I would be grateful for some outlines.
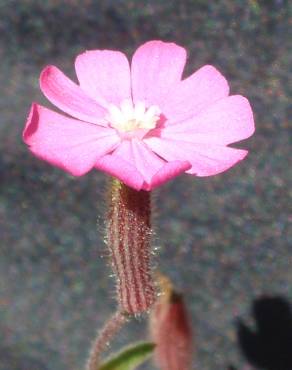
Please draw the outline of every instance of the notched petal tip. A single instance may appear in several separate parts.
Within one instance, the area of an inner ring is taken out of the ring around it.
[[[116,155],[112,154],[108,154],[103,156],[104,157],[98,159],[95,164],[95,168],[103,171],[114,177],[118,178],[120,180],[125,184],[130,187],[138,191],[142,189],[144,181],[143,177],[137,169],[131,164],[122,158]]]
[[[238,106],[238,114],[240,117],[245,126],[245,131],[243,136],[242,134],[242,140],[246,139],[253,135],[255,131],[255,124],[253,111],[250,103],[248,99],[245,97],[241,95],[233,95],[229,97],[229,98],[233,100],[234,104]],[[241,140],[236,140],[239,141]]]
[[[75,67],[77,63],[86,61],[88,58],[90,63],[92,57],[97,58],[101,55],[106,55],[104,56],[113,55],[117,55],[123,58],[127,59],[126,55],[122,52],[118,50],[106,49],[89,49],[91,50],[86,50],[83,52],[77,55],[75,59]]]
[[[135,103],[139,101],[144,101],[149,105],[160,105],[161,100],[170,89],[172,87],[181,80],[181,78],[186,61],[186,50],[182,47],[173,43],[169,43],[157,40],[149,41],[139,47],[135,52],[132,59],[131,68],[132,89],[133,99]]]
[[[177,59],[182,61],[182,69],[183,69],[186,62],[187,56],[187,50],[183,47],[173,42],[167,42],[160,40],[151,40],[146,42],[138,47],[134,54],[134,56],[140,53],[142,53],[146,55],[149,53],[157,52],[157,51],[163,55],[163,53],[169,53],[167,54],[173,58],[174,58],[172,62],[174,62],[176,58]]]
[[[191,168],[191,166],[190,162],[186,161],[171,161],[173,162],[168,162],[162,167],[159,170],[152,178],[150,183],[149,184],[145,182],[144,181],[143,190],[149,191],[153,190],[159,186],[160,186],[177,176],[182,175],[180,174],[184,173]]]
[[[25,127],[22,134],[23,141],[28,145],[30,145],[30,141],[29,143],[31,137],[37,129],[38,125],[39,117],[38,108],[38,104],[34,102],[33,102],[30,108],[30,109],[27,120],[26,121]]]
[[[157,48],[156,47],[160,48],[161,47],[172,47],[180,49],[180,50],[186,54],[187,54],[187,52],[185,48],[173,42],[164,41],[155,39],[154,40],[150,40],[145,42],[144,44],[140,45],[138,49],[137,50],[141,48],[149,47],[153,48],[153,47]]]
[[[34,103],[31,108],[25,127],[23,134],[24,142],[28,145],[30,150],[34,155],[43,160],[66,171],[75,176],[82,176],[92,169],[97,159],[111,151],[120,140],[113,130],[81,121],[76,120],[62,115],[44,107]]]
[[[221,85],[225,84],[225,92],[226,96],[228,96],[230,91],[229,83],[225,77],[215,66],[207,64],[207,65],[202,66],[199,70],[199,71],[203,71],[207,73],[213,80],[220,82]],[[221,86],[221,89],[223,89],[223,86]]]
[[[187,171],[187,173],[200,177],[207,177],[217,175],[226,172],[226,171],[231,169],[241,162],[244,158],[245,159],[248,154],[248,150],[234,148],[227,146],[226,149],[229,149],[233,151],[232,157],[229,158],[229,160],[218,162],[218,166],[215,166],[206,170],[200,171],[200,170],[195,173],[191,171],[193,170]]]
[[[131,98],[130,67],[129,62],[125,54],[119,51],[103,49],[105,50],[90,50],[78,55],[75,60],[75,70],[81,89],[92,98],[105,108],[107,108],[110,103],[117,105],[119,105],[123,100]]]
[[[96,100],[88,95],[83,89],[64,74],[61,70],[54,66],[50,65],[43,69],[40,76],[40,87],[43,93],[51,103],[64,112],[80,120],[105,126],[102,122],[106,112],[105,108]]]
[[[59,72],[59,70],[56,66],[52,65],[46,65],[42,70],[40,74],[39,81],[40,87],[43,92],[44,83],[45,85],[47,80],[50,76],[51,75],[55,72]]]

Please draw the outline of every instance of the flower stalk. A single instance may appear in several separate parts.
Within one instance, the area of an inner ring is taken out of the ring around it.
[[[135,314],[143,312],[149,309],[154,301],[155,297],[154,285],[152,280],[150,264],[151,242],[151,193],[143,190],[137,191],[127,186],[118,180],[113,178],[110,188],[109,200],[106,229],[106,240],[111,254],[112,266],[117,279],[117,292],[119,305],[121,310],[129,314]]]
[[[121,328],[126,321],[127,317],[122,311],[118,311],[108,320],[93,342],[91,350],[89,354],[86,366],[86,370],[98,370],[100,363],[100,359],[101,355],[106,348],[110,343],[112,339],[117,333]]]

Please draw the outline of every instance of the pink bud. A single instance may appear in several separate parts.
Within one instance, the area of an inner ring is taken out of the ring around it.
[[[111,253],[113,269],[117,277],[117,289],[118,299],[121,309],[128,314],[134,314],[142,312],[150,308],[155,298],[155,294],[154,287],[151,275],[150,262],[151,243],[150,245],[151,233],[150,216],[151,216],[150,193],[146,191],[137,191],[127,186],[118,180],[113,180],[110,195],[109,210],[107,220],[107,243]]]
[[[162,294],[152,310],[150,320],[150,328],[152,339],[156,345],[154,356],[155,356],[155,361],[159,369],[164,370],[187,370],[191,369],[192,356],[193,352],[193,346],[191,328],[185,305],[182,296],[174,291],[169,280],[163,277],[160,282],[162,282]]]

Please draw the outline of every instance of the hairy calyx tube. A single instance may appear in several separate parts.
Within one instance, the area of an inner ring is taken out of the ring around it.
[[[111,254],[112,266],[117,278],[117,292],[120,309],[129,314],[136,314],[148,310],[154,301],[155,297],[154,285],[152,280],[150,264],[151,242],[151,193],[143,190],[137,191],[127,186],[118,180],[114,178],[111,183],[110,188],[108,211],[106,225],[106,240]]]

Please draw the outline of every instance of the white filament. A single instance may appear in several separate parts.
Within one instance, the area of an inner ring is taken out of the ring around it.
[[[108,110],[108,114],[107,119],[112,127],[121,132],[125,132],[134,131],[138,129],[147,129],[147,130],[155,128],[156,124],[159,119],[160,115],[160,110],[158,106],[153,105],[147,108],[144,102],[137,102],[134,106],[131,100],[124,100],[119,107],[113,104],[109,105]]]

